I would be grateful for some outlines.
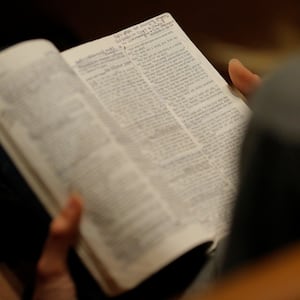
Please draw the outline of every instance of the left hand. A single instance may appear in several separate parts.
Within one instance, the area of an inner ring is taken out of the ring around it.
[[[70,275],[67,264],[67,258],[69,250],[74,244],[78,234],[80,219],[83,207],[81,199],[77,196],[71,196],[66,206],[56,218],[51,223],[48,236],[41,256],[38,263],[37,270],[37,275],[36,286],[33,299],[36,300],[76,300],[76,289],[73,281]]]

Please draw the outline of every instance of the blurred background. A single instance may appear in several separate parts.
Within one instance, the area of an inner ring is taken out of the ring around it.
[[[227,63],[230,58],[238,58],[256,73],[263,75],[273,69],[288,57],[300,52],[300,1],[294,0],[279,1],[275,0],[260,0],[242,1],[234,0],[220,1],[212,0],[208,1],[196,0],[125,0],[119,1],[83,0],[1,0],[0,29],[0,50],[21,41],[36,38],[45,38],[51,40],[61,51],[88,41],[103,37],[140,22],[164,12],[170,12],[191,39],[223,76],[227,79]],[[0,299],[20,299],[16,296],[5,297],[0,295]],[[15,290],[21,290],[16,281],[12,280]],[[0,286],[4,286],[0,267]],[[12,289],[6,293],[15,293]],[[9,270],[6,275],[10,276]]]
[[[220,1],[212,0],[208,1],[194,0],[154,0],[150,1],[136,0],[111,1],[93,0],[11,0],[7,1],[2,0],[0,24],[0,47],[5,47],[23,40],[43,37],[51,40],[61,50],[110,34],[166,11],[170,12],[188,35],[221,73],[226,76],[227,61],[233,57],[239,58],[249,67],[259,74],[263,74],[271,70],[286,57],[294,54],[300,47],[300,1],[294,0],[279,1],[275,0],[260,0],[242,1],[234,0]]]

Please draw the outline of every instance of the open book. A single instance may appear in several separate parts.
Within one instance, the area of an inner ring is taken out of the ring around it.
[[[55,215],[64,204],[70,191],[77,191],[85,201],[85,211],[81,227],[81,234],[78,252],[87,267],[106,292],[112,295],[131,289],[178,257],[196,246],[209,241],[217,242],[226,232],[228,215],[235,193],[238,151],[241,137],[248,119],[249,111],[244,102],[232,95],[226,83],[182,31],[170,14],[164,14],[107,37],[71,49],[61,53],[48,41],[38,40],[24,42],[0,52],[0,135],[2,144],[50,214]]]

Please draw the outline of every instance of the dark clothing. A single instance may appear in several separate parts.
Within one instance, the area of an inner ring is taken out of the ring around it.
[[[300,80],[300,58],[290,61],[281,69],[268,78],[250,100],[253,113],[243,144],[241,152],[239,182],[239,189],[233,213],[233,217],[228,237],[222,243],[216,253],[210,260],[192,285],[192,290],[205,288],[205,284],[210,283],[218,278],[227,274],[234,270],[272,253],[277,250],[300,241]]]
[[[300,241],[300,81],[300,58],[291,61],[285,66],[270,77],[256,93],[250,102],[253,109],[253,116],[248,129],[242,149],[240,167],[240,186],[233,215],[233,219],[228,242],[228,247],[224,257],[224,270],[228,271],[262,257],[278,249]]]

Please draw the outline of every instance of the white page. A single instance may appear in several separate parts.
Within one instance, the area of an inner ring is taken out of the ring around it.
[[[230,94],[226,83],[185,35],[169,14],[165,14],[132,27],[114,35],[69,50],[63,53],[65,59],[98,98],[92,105],[99,114],[107,113],[116,125],[116,131],[125,130],[135,147],[152,162],[151,173],[162,175],[167,185],[176,195],[168,205],[181,208],[182,217],[185,221],[197,219],[207,236],[218,236],[226,232],[229,207],[235,193],[238,152],[241,138],[249,112],[245,104],[239,99]],[[140,167],[146,169],[145,165]]]

